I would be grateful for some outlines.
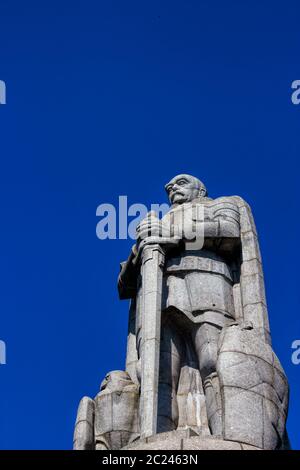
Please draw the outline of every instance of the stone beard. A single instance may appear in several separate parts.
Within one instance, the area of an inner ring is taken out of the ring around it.
[[[271,346],[263,273],[256,230],[250,207],[238,196],[210,199],[202,181],[190,175],[178,175],[165,186],[172,208],[160,221],[152,212],[137,228],[137,240],[127,261],[122,263],[118,284],[120,299],[131,299],[127,348],[126,371],[114,371],[107,375],[99,393],[94,400],[84,397],[80,403],[74,437],[75,449],[240,449],[283,449],[289,447],[285,425],[288,406],[288,386],[285,374]],[[200,231],[202,238],[201,246],[191,242]]]

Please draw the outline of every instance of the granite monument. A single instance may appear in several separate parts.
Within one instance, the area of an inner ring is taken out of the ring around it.
[[[261,258],[256,228],[249,205],[239,196],[209,198],[205,184],[193,176],[182,174],[173,178],[165,187],[171,204],[169,212],[160,220],[152,211],[137,227],[137,238],[127,261],[121,264],[118,286],[120,299],[130,299],[126,366],[124,371],[113,371],[107,374],[95,399],[84,397],[79,406],[74,435],[74,449],[108,450],[113,449],[238,449],[287,449],[289,445],[286,429],[288,405],[288,383],[281,365],[272,348]]]

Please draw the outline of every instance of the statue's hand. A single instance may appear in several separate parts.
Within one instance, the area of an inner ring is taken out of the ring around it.
[[[159,220],[154,212],[150,212],[147,216],[137,227],[136,231],[137,237],[137,241],[138,245],[143,241],[144,241],[148,238],[152,238],[154,237],[163,240],[170,237],[170,230],[163,224],[161,220]]]
[[[159,220],[154,212],[150,212],[147,216],[137,227],[137,249],[138,253],[137,258],[138,259],[145,246],[152,244],[158,244],[162,246],[166,249],[171,248],[178,245],[180,239],[177,237],[171,236],[169,227]]]
[[[180,238],[178,237],[171,236],[170,232],[170,228],[160,220],[156,216],[155,212],[150,212],[147,216],[137,227],[137,256],[135,262],[137,262],[144,248],[149,245],[159,245],[163,246],[165,250],[172,248],[178,245]]]

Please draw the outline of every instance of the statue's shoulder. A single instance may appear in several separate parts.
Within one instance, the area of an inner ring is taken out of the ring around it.
[[[222,196],[211,200],[209,204],[212,207],[221,207],[234,209],[238,211],[239,203],[238,197],[236,200],[236,196]]]
[[[247,210],[251,210],[249,205],[243,198],[239,196],[234,195],[232,196],[223,196],[213,199],[210,200],[210,205],[215,206],[222,206],[225,208],[229,208],[233,209],[238,210],[240,211],[243,207],[249,209]]]

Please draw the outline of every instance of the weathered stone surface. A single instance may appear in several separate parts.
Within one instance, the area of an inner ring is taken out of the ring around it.
[[[246,445],[240,442],[236,442],[215,437],[209,436],[202,436],[192,435],[191,430],[186,430],[183,432],[177,431],[162,433],[151,438],[136,441],[123,448],[123,450],[183,450],[181,451],[190,450],[262,450],[254,446]]]
[[[75,427],[73,444],[74,450],[90,450],[94,448],[94,425],[95,403],[91,398],[87,397],[83,397],[80,402],[78,409],[77,417]]]
[[[139,391],[138,386],[132,382],[128,374],[123,371],[113,371],[107,375],[100,387],[100,391],[94,400],[84,397],[81,401],[79,406],[74,436],[74,449],[78,450],[91,449],[118,449],[124,446],[139,435],[139,422],[138,413]]]
[[[143,285],[142,296],[141,313],[143,329],[143,334],[141,344],[141,385],[140,408],[140,432],[142,437],[148,437],[157,432],[158,396],[160,346],[161,314],[161,304],[163,280],[163,268],[165,260],[165,253],[159,244],[152,244],[145,247],[142,254],[141,265],[142,281]],[[154,221],[156,224],[156,216],[149,216],[149,223]]]
[[[274,353],[269,345],[264,342],[260,334],[254,329],[244,329],[240,326],[234,325],[224,329],[220,343],[217,370],[220,380],[224,418],[224,439],[239,440],[244,443],[265,449],[277,449],[282,447],[287,410],[288,392],[287,382],[281,370],[276,370],[273,363],[279,364]]]
[[[116,371],[108,375],[94,401],[85,397],[80,404],[74,438],[74,448],[117,449],[227,449],[238,450],[287,448],[289,444],[285,426],[288,407],[288,383],[282,367],[271,346],[269,323],[261,256],[255,223],[249,205],[238,196],[209,198],[204,183],[189,175],[178,175],[165,186],[172,207],[160,221],[152,212],[137,226],[137,240],[126,262],[122,263],[119,279],[119,294],[121,299],[131,299],[128,328],[126,372]]]
[[[242,450],[263,450],[259,448],[257,448],[257,447],[242,443],[241,442]]]
[[[177,394],[177,398],[179,413],[178,430],[187,427],[197,432],[197,435],[201,430],[201,433],[209,435],[210,433],[208,426],[208,422],[206,406],[206,401],[202,384],[200,373],[196,368],[186,366],[182,366],[179,384]]]
[[[218,439],[214,439],[206,437],[207,438],[202,439],[198,437],[191,437],[191,438],[183,440],[183,450],[242,450],[241,444],[237,442],[229,441]]]
[[[261,262],[261,256],[257,237],[254,232],[250,231],[246,232],[242,232],[241,235],[244,247],[243,254],[243,261],[250,261],[254,259],[258,259],[259,262]]]

